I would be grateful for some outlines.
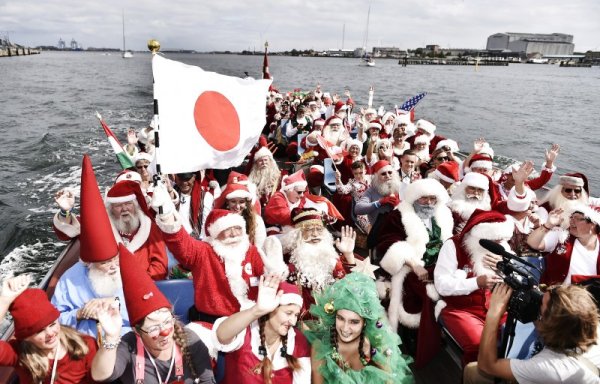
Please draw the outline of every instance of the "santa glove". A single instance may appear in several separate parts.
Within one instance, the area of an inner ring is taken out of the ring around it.
[[[154,188],[151,202],[151,206],[155,211],[163,216],[166,216],[171,214],[175,211],[175,207],[169,194],[166,186],[163,181],[159,181],[159,183]],[[162,208],[162,212],[160,212],[159,208]]]
[[[70,188],[64,188],[60,190],[55,194],[55,201],[59,206],[61,210],[66,212],[71,211],[75,203],[75,196],[74,191]]]
[[[389,195],[391,196],[382,197],[379,201],[380,204],[383,205],[389,205],[392,207],[394,207],[400,203],[400,200],[394,195]]]

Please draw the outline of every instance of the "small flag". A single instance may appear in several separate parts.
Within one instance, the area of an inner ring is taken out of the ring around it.
[[[324,149],[329,158],[330,158],[335,162],[339,161],[340,159],[344,157],[344,153],[343,152],[339,152],[334,154],[332,151],[332,147],[336,147],[328,141],[323,137],[321,135],[317,135],[316,138],[318,143],[320,147]]]
[[[427,94],[426,92],[423,92],[412,97],[406,101],[401,105],[399,109],[408,112],[412,111],[416,106]]]
[[[160,156],[157,160],[160,164],[162,173],[173,173],[192,172],[207,168],[224,169],[239,165],[257,142],[266,122],[265,105],[268,89],[272,80],[242,79],[205,71],[198,67],[167,59],[157,54],[152,59],[154,83],[154,97],[158,105],[159,116]]]
[[[272,79],[269,70],[269,64],[267,51],[268,43],[265,43],[265,50],[263,62],[263,79]]]
[[[111,130],[103,120],[100,114],[96,111],[96,116],[100,122],[110,144],[122,168],[122,169],[126,169],[135,167],[133,161],[129,155],[123,150],[123,147],[119,141]]]

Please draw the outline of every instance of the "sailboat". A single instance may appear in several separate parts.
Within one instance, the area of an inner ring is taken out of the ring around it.
[[[124,10],[123,13],[122,17],[123,41],[123,52],[122,57],[125,58],[133,58],[133,54],[132,51],[128,50],[126,50],[125,35],[125,29],[124,14]]]
[[[367,50],[368,36],[369,25],[370,13],[370,8],[371,6],[369,5],[367,17],[367,21],[364,41],[363,42],[363,55],[361,59],[361,63],[359,65],[363,66],[374,67],[375,63],[373,59]]]

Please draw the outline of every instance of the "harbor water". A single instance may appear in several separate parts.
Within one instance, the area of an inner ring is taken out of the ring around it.
[[[95,116],[95,111],[99,111],[123,143],[129,127],[141,128],[150,121],[153,111],[152,79],[150,54],[137,53],[133,59],[123,60],[120,55],[82,52],[44,52],[40,55],[16,57],[0,60],[0,276],[31,271],[39,280],[65,245],[57,240],[51,228],[52,215],[55,211],[53,194],[62,187],[79,188],[79,169],[83,153],[90,153],[101,187],[109,186],[120,167]],[[307,90],[321,82],[323,90],[341,94],[348,88],[359,107],[366,105],[369,86],[375,87],[374,105],[390,109],[419,92],[429,92],[417,107],[416,116],[434,121],[440,134],[457,140],[462,150],[469,151],[475,138],[483,137],[490,142],[497,155],[516,160],[532,159],[538,170],[543,161],[543,151],[553,143],[561,143],[562,149],[557,162],[559,173],[579,171],[588,175],[593,195],[600,195],[600,172],[597,166],[600,139],[594,135],[597,131],[597,114],[600,109],[600,68],[561,68],[556,65],[511,64],[507,67],[480,67],[477,71],[471,66],[399,66],[396,60],[378,60],[376,67],[359,66],[359,60],[336,58],[270,57],[270,69],[278,89],[284,91],[300,88]],[[227,75],[242,76],[246,70],[253,77],[261,77],[262,56],[167,54],[167,57]]]

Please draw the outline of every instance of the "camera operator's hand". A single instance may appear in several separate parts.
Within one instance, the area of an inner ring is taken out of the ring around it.
[[[508,304],[510,298],[512,293],[512,289],[506,284],[502,283],[497,285],[493,288],[492,293],[490,300],[488,312],[489,316],[490,315],[502,316],[506,311]]]
[[[502,257],[499,255],[497,255],[486,253],[483,258],[483,265],[493,271],[496,271],[496,266],[498,262],[502,260]]]
[[[476,279],[478,287],[485,289],[492,289],[495,283],[502,283],[502,279],[494,274],[485,274],[483,275],[479,275]]]

